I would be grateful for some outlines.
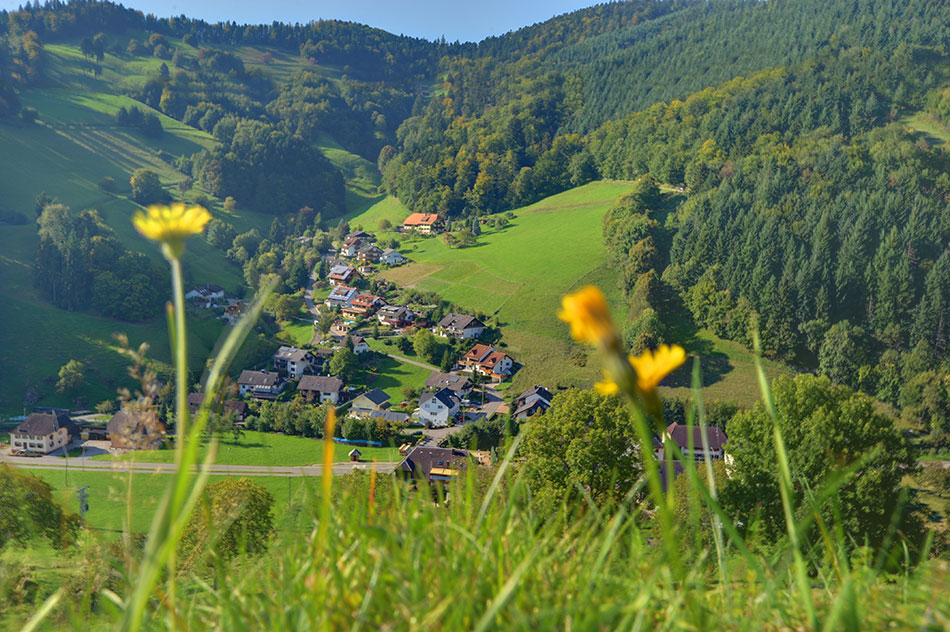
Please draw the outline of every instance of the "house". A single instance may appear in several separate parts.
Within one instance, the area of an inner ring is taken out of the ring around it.
[[[372,266],[364,264],[365,265],[359,265],[357,268],[358,273],[365,278],[373,274],[374,270]]]
[[[692,426],[692,450],[689,446],[690,440],[689,426],[674,422],[669,424],[662,435],[654,438],[654,455],[659,461],[664,461],[664,450],[663,445],[668,437],[678,448],[685,458],[691,458],[697,462],[705,461],[707,453],[711,460],[724,460],[728,463],[731,459],[725,452],[725,446],[727,442],[727,436],[720,428],[713,426]],[[708,453],[703,446],[703,436],[705,432],[708,443]]]
[[[399,475],[412,479],[424,479],[429,482],[437,481],[443,484],[454,479],[467,469],[469,458],[467,450],[428,447],[413,447],[396,467],[394,471]]]
[[[226,400],[222,403],[219,396],[212,407],[212,410],[217,413],[230,414],[236,423],[244,423],[248,411],[247,403],[239,400]],[[193,414],[197,413],[205,398],[205,394],[202,391],[188,394],[188,406],[191,413]]]
[[[406,260],[397,249],[389,248],[382,251],[380,258],[380,261],[389,265],[399,265],[406,261]]]
[[[360,238],[351,236],[342,243],[340,250],[340,255],[346,257],[351,258],[357,255],[357,253],[363,242]]]
[[[107,424],[107,431],[112,449],[135,450],[152,450],[160,447],[164,438],[164,426],[158,419],[154,411],[142,412],[123,409],[115,413]]]
[[[376,237],[371,233],[359,230],[346,235],[350,238],[356,238],[363,241],[375,241]]]
[[[383,252],[379,247],[374,244],[367,244],[358,250],[357,255],[357,260],[366,263],[379,263]]]
[[[316,364],[316,358],[312,352],[294,347],[285,346],[281,346],[273,357],[273,364],[275,369],[286,373],[295,379],[299,378],[306,372],[313,370]]]
[[[460,361],[460,365],[464,368],[499,381],[506,378],[512,374],[514,366],[514,360],[506,354],[496,350],[493,346],[484,344],[476,344],[469,352],[464,355]]]
[[[329,308],[340,307],[348,305],[359,294],[355,288],[343,285],[338,285],[332,290],[323,303]]]
[[[551,406],[552,394],[542,386],[536,385],[534,387],[525,391],[515,400],[514,405],[515,409],[513,415],[516,419],[524,419],[532,416],[538,413],[543,413]]]
[[[241,397],[249,395],[258,399],[275,399],[283,389],[284,383],[279,373],[262,370],[243,370],[238,380]]]
[[[352,349],[355,354],[360,354],[372,351],[365,339],[361,336],[350,336],[350,341],[352,345]]]
[[[225,293],[224,289],[218,285],[210,284],[196,287],[184,295],[187,300],[200,300],[204,302],[213,304],[215,300],[224,299]]]
[[[348,454],[350,461],[355,462],[359,462],[362,456],[360,451],[356,448],[353,448]]]
[[[330,269],[328,277],[329,283],[333,286],[347,286],[355,282],[359,277],[357,271],[353,268],[344,264],[336,264]]]
[[[450,336],[462,339],[470,339],[479,337],[485,329],[485,325],[480,320],[473,316],[461,314],[450,313],[440,320],[433,329],[433,333],[443,337],[448,337]]]
[[[343,386],[343,381],[336,377],[313,376],[308,375],[302,377],[297,387],[297,391],[303,393],[314,401],[321,403],[330,402],[335,404],[340,402],[340,396]]]
[[[407,424],[409,421],[409,415],[405,413],[386,410],[372,410],[366,416],[370,418],[382,419],[386,421]]]
[[[374,389],[363,393],[355,398],[352,403],[351,412],[354,416],[363,417],[368,417],[372,411],[385,411],[390,407],[389,396],[379,388]]]
[[[386,325],[395,329],[401,329],[410,326],[413,322],[415,314],[405,306],[382,306],[377,312],[377,318],[381,324]]]
[[[224,313],[221,318],[227,321],[232,326],[244,315],[247,309],[247,306],[245,302],[240,300],[236,300],[226,307]]]
[[[417,213],[412,213],[402,224],[403,231],[414,231],[426,235],[437,233],[441,231],[443,227],[442,219],[437,214]]]
[[[451,373],[433,372],[427,379],[424,385],[425,389],[438,390],[447,389],[453,394],[460,398],[466,397],[472,390],[472,384],[469,377]]]
[[[343,307],[342,311],[343,315],[352,318],[371,316],[377,309],[385,304],[384,300],[379,296],[368,294],[357,294],[350,302],[347,306]]]
[[[446,427],[452,425],[460,410],[460,399],[447,388],[434,393],[425,393],[420,397],[419,420],[428,427]]]
[[[9,434],[11,447],[14,452],[22,451],[45,454],[64,447],[75,437],[79,437],[79,429],[70,419],[68,410],[53,408],[37,408]]]

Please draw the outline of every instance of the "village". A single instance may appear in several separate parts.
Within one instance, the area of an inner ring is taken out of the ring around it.
[[[507,352],[500,332],[481,314],[438,311],[427,305],[401,304],[390,299],[399,289],[375,276],[381,270],[403,265],[408,260],[397,248],[379,248],[372,233],[356,229],[323,254],[303,298],[313,322],[313,337],[309,345],[282,345],[260,365],[244,366],[212,405],[213,425],[219,433],[249,429],[279,433],[281,425],[266,420],[332,406],[341,420],[335,437],[325,438],[344,445],[350,469],[366,462],[362,452],[387,445],[400,446],[391,470],[444,482],[461,473],[468,462],[491,464],[491,452],[453,444],[450,437],[470,424],[497,422],[520,423],[548,410],[558,389],[537,384],[517,394],[510,393],[511,378],[522,366]],[[151,451],[174,448],[172,434],[154,412],[122,407],[105,421],[102,415],[71,416],[69,410],[37,407],[10,434],[10,449],[0,457],[8,461],[33,457],[48,460],[72,454],[110,454],[118,458],[134,451]],[[228,295],[219,285],[197,285],[184,294],[193,313],[213,310],[232,327],[248,312],[248,301]],[[673,422],[666,431],[687,458],[726,460],[724,432],[708,427],[705,448],[701,427],[688,436],[686,427]],[[411,366],[426,378],[403,386],[398,397],[368,383],[381,358]],[[413,213],[397,230],[432,238],[446,228],[438,215]],[[198,389],[187,396],[190,411],[197,414],[206,397]],[[443,349],[438,367],[426,361],[426,347]],[[652,449],[657,458],[663,461],[663,437],[657,436]],[[314,449],[313,463],[318,462],[319,450]],[[306,436],[322,436],[316,430]]]

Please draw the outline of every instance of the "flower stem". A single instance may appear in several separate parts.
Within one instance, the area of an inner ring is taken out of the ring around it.
[[[175,338],[173,342],[176,371],[176,404],[175,421],[176,431],[175,464],[180,467],[184,451],[184,445],[189,412],[187,405],[188,377],[187,370],[187,350],[182,272],[180,259],[173,254],[165,252],[170,264],[172,276],[172,290],[174,306]],[[167,601],[171,614],[167,620],[171,630],[175,629],[175,586],[177,561],[174,549],[168,558],[168,578]],[[168,514],[169,528],[178,518],[177,513],[174,509]]]

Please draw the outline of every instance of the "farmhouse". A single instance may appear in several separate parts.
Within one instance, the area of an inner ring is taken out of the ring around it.
[[[677,446],[685,458],[691,458],[697,462],[705,461],[707,453],[711,460],[724,460],[728,463],[731,459],[725,452],[725,446],[727,442],[727,436],[722,430],[714,426],[692,426],[692,449],[690,449],[690,434],[688,426],[674,422],[669,424],[662,435],[654,438],[654,456],[661,461],[665,460],[663,443],[668,438]],[[703,446],[703,436],[705,432],[708,443],[708,453]]]
[[[412,479],[424,479],[429,482],[438,481],[444,484],[452,480],[467,469],[469,458],[467,450],[426,447],[414,447],[396,467],[395,472],[399,475]]]
[[[69,410],[53,408],[36,408],[31,414],[10,433],[11,448],[15,451],[25,451],[46,454],[68,445],[72,438],[79,435],[79,428],[69,419]]]
[[[164,425],[159,422],[157,416],[154,412],[144,412],[132,411],[123,409],[115,413],[106,426],[112,449],[135,450],[148,450],[157,449],[161,446],[164,436]]]
[[[469,352],[464,355],[460,362],[462,367],[499,381],[511,375],[514,367],[514,360],[506,354],[496,350],[492,345],[476,344]]]
[[[329,402],[336,404],[340,402],[340,394],[344,383],[339,378],[307,375],[301,378],[296,390],[302,393],[309,398],[320,403]]]
[[[354,416],[363,417],[368,417],[372,411],[385,411],[390,407],[389,396],[379,388],[375,388],[360,395],[355,398],[352,403],[351,412]]]
[[[337,264],[331,268],[328,277],[329,282],[333,287],[349,285],[357,280],[359,276],[355,269],[344,264]]]
[[[373,410],[368,413],[367,417],[371,418],[382,419],[389,422],[408,423],[409,419],[409,414],[387,410]]]
[[[465,397],[472,391],[472,385],[469,377],[451,373],[433,372],[427,379],[424,385],[425,389],[440,390],[446,389],[461,399]]]
[[[386,325],[395,329],[401,329],[411,325],[415,316],[413,312],[408,308],[404,306],[382,306],[377,313],[377,318],[381,324]]]
[[[460,409],[460,399],[448,389],[443,389],[437,392],[424,394],[420,397],[419,420],[428,427],[446,427],[452,424]]]
[[[443,223],[440,217],[436,214],[418,213],[412,213],[404,222],[402,226],[404,231],[414,231],[426,235],[437,233],[441,231],[443,227]]]
[[[269,372],[265,370],[243,370],[238,380],[241,396],[245,396],[249,395],[258,399],[275,399],[283,389],[284,383],[279,374],[275,372]]]
[[[402,263],[406,260],[401,254],[400,252],[393,248],[389,248],[382,251],[380,261],[389,265],[398,265]]]
[[[524,419],[532,416],[538,413],[543,413],[551,406],[552,394],[542,386],[536,385],[534,387],[525,391],[515,400],[513,416],[517,419]]]
[[[357,253],[357,258],[360,262],[369,263],[377,263],[380,261],[383,251],[379,247],[374,244],[368,244],[361,247]]]
[[[348,286],[341,285],[334,287],[323,303],[329,308],[340,307],[348,305],[356,297],[358,293],[356,289]]]
[[[299,378],[305,373],[314,369],[317,363],[317,359],[312,352],[294,347],[285,346],[281,346],[273,357],[273,364],[275,369],[286,373],[293,378]]]
[[[480,320],[473,316],[461,314],[450,313],[440,320],[433,329],[433,333],[443,337],[448,337],[450,336],[462,339],[470,339],[479,337],[485,329],[485,325]]]
[[[232,327],[244,315],[247,309],[247,306],[245,302],[240,300],[236,300],[225,308],[225,311],[221,318],[227,321]]]
[[[224,298],[225,294],[224,288],[213,284],[208,285],[201,285],[196,287],[184,295],[187,300],[203,301],[203,303],[212,304],[217,300]]]

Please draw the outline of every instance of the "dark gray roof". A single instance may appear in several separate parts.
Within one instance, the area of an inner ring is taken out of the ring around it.
[[[722,450],[727,441],[727,436],[722,430],[714,426],[693,426],[693,445],[694,449],[702,449],[703,444],[702,433],[705,428],[710,450]],[[667,431],[670,435],[672,440],[681,449],[685,449],[688,445],[689,435],[688,430],[688,426],[673,422],[667,426]]]
[[[306,375],[301,377],[300,381],[297,387],[297,391],[312,391],[326,393],[339,393],[344,383],[339,378],[331,377]]]
[[[275,386],[279,381],[280,377],[278,373],[261,370],[257,371],[251,370],[243,370],[237,382],[242,385],[259,386]]]
[[[475,327],[485,327],[482,322],[473,316],[469,315],[450,313],[438,322],[438,327],[444,329],[449,329],[454,328],[460,330]]]
[[[311,355],[309,351],[295,347],[281,346],[273,357],[283,360],[294,362],[301,362],[307,359],[307,355]]]
[[[449,389],[442,389],[442,390],[432,393],[423,394],[420,398],[420,405],[432,399],[436,399],[442,403],[447,408],[451,409],[459,404],[459,400]]]
[[[216,413],[221,411],[233,413],[237,419],[243,420],[247,412],[247,403],[239,400],[225,400],[223,406],[220,404],[220,394],[212,408]],[[194,392],[188,394],[188,406],[195,413],[204,401],[205,397],[205,393],[201,392]]]
[[[50,408],[36,410],[25,420],[18,425],[13,433],[34,436],[48,436],[63,427],[67,428],[67,433],[75,435],[78,431],[76,425],[69,419],[69,410]]]
[[[536,394],[550,404],[553,397],[551,393],[545,388],[539,385],[535,385],[535,386],[523,392],[516,400],[518,402]]]
[[[371,402],[378,406],[384,403],[391,398],[385,392],[378,388],[374,388],[373,390],[365,392],[361,395],[369,399]]]
[[[542,412],[547,410],[551,406],[544,400],[538,399],[528,403],[520,403],[512,414],[516,417],[523,414],[531,416],[537,412]]]
[[[449,389],[450,391],[457,392],[470,388],[470,379],[466,376],[458,375],[450,373],[434,372],[426,379],[425,388],[438,389]]]
[[[371,418],[381,418],[387,421],[396,422],[409,422],[409,415],[401,412],[387,411],[374,410],[369,412],[368,416]]]

